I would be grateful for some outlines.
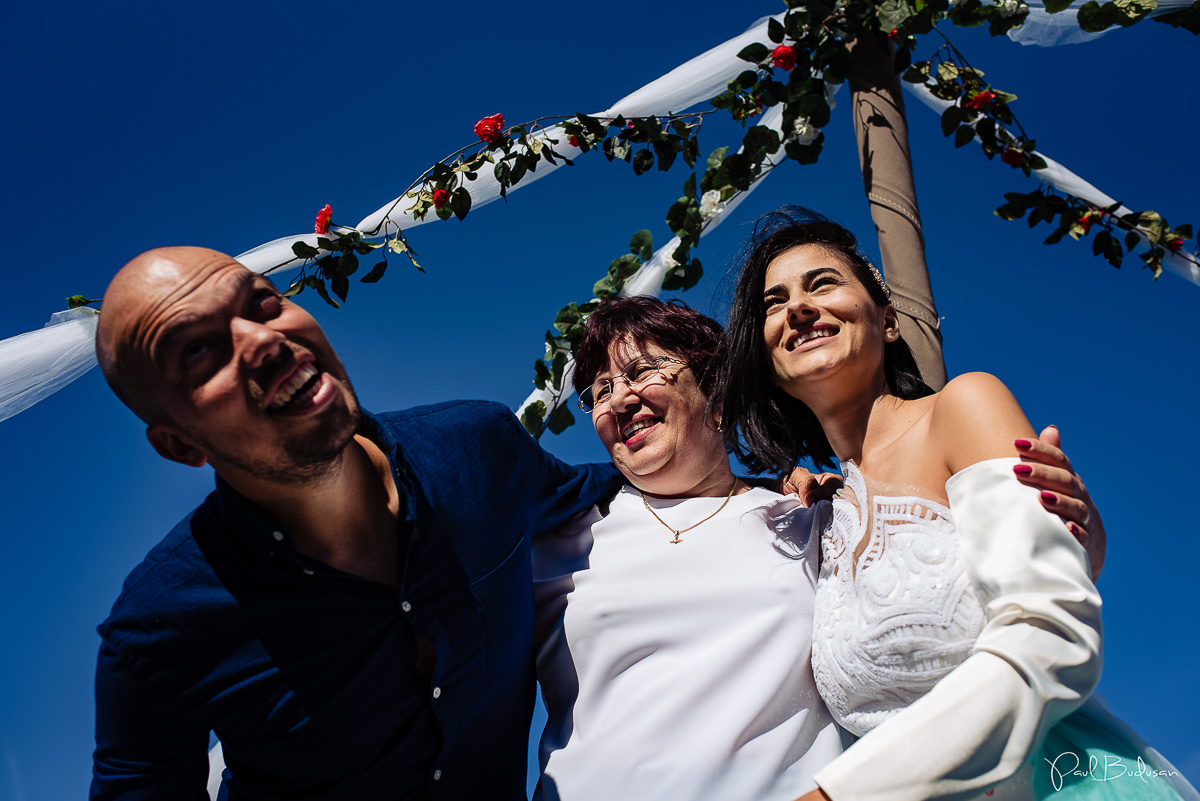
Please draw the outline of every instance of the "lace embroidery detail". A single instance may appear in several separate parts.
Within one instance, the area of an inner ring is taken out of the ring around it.
[[[961,556],[950,510],[943,504],[913,495],[887,495],[870,490],[886,488],[869,484],[852,462],[843,464],[845,485],[833,502],[833,512],[822,536],[822,560],[815,605],[813,667],[818,689],[838,723],[859,737],[930,690],[937,681],[968,657],[983,624],[983,613]]]

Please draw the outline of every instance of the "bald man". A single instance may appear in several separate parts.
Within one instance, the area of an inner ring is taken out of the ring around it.
[[[99,362],[112,389],[147,424],[147,437],[159,455],[182,464],[215,468],[217,489],[164,539],[131,574],[100,633],[93,799],[204,799],[210,730],[220,738],[231,777],[226,784],[231,799],[525,798],[526,746],[533,703],[532,605],[529,537],[555,528],[617,490],[622,482],[611,465],[569,466],[544,453],[503,406],[482,402],[457,402],[374,416],[361,410],[343,366],[314,319],[262,278],[222,253],[196,248],[169,248],[143,254],[119,271],[105,295],[97,336]]]

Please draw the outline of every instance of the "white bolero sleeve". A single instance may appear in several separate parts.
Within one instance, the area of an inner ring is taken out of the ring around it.
[[[834,801],[865,800],[892,801],[973,798],[1018,772],[1052,725],[1081,705],[1097,684],[1101,668],[1100,596],[1091,581],[1087,556],[1060,519],[1041,508],[1035,491],[1016,482],[1011,469],[1019,459],[991,459],[970,466],[951,477],[945,486],[963,555],[986,620],[970,657],[946,676],[930,692],[871,731],[815,777],[819,785]]]

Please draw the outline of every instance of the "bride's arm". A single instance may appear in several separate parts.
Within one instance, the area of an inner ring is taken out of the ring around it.
[[[938,683],[929,693],[867,734],[815,778],[830,799],[887,799],[972,798],[1015,773],[1054,723],[1079,706],[1098,682],[1100,667],[1100,599],[1089,577],[1086,556],[1060,519],[1043,510],[1036,495],[1013,480],[1014,458],[994,458],[1029,426],[1012,396],[995,378],[975,374],[956,389],[952,381],[938,401],[939,415],[931,432],[942,444],[947,468],[953,473],[946,487],[963,554],[985,614],[985,624],[969,658]]]

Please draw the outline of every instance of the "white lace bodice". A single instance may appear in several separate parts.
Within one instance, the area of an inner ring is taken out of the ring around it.
[[[859,737],[928,692],[937,682],[969,656],[985,619],[961,554],[950,510],[945,505],[867,481],[852,462],[843,463],[845,485],[833,502],[832,514],[822,536],[822,560],[815,605],[813,668],[820,693],[838,723]]]

